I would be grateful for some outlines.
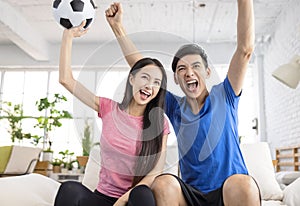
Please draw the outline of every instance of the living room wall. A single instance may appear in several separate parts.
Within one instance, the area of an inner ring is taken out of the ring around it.
[[[296,0],[290,2],[282,12],[276,24],[276,32],[268,41],[264,43],[263,60],[263,70],[264,100],[264,108],[266,139],[269,143],[273,152],[274,152],[274,148],[278,147],[294,145],[300,144],[300,85],[296,89],[292,89],[284,85],[272,77],[272,72],[282,64],[287,64],[295,54],[300,55],[300,17],[299,13],[300,9],[300,1]]]

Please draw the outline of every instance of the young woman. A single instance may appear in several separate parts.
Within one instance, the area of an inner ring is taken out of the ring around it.
[[[158,60],[149,58],[144,58],[137,62],[130,70],[128,77],[123,101],[119,103],[107,98],[96,96],[73,78],[71,67],[71,59],[72,41],[74,37],[79,37],[88,31],[83,29],[85,21],[79,26],[68,30],[64,30],[62,40],[59,70],[59,82],[70,92],[84,103],[96,111],[103,122],[102,134],[100,139],[101,155],[101,169],[99,175],[99,181],[96,190],[92,192],[80,183],[70,181],[62,184],[55,199],[55,206],[72,206],[87,205],[91,206],[95,205],[99,206],[142,205],[155,205],[155,201],[152,194],[150,187],[156,175],[162,172],[165,160],[165,154],[167,138],[169,131],[168,123],[164,116],[164,101],[165,97],[167,80],[165,71],[162,65]]]

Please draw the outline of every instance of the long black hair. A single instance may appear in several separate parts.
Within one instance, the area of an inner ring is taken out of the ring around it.
[[[167,82],[167,78],[165,70],[163,66],[157,59],[147,58],[143,58],[135,63],[135,64],[131,69],[128,76],[126,86],[124,97],[122,101],[119,105],[120,109],[125,110],[129,105],[133,97],[133,91],[132,86],[129,81],[130,74],[134,76],[140,69],[148,65],[153,65],[159,67],[162,73],[162,79],[160,88],[158,93],[146,106],[143,116],[142,147],[138,157],[138,160],[135,167],[135,175],[133,179],[132,186],[133,187],[140,181],[144,178],[146,174],[150,172],[154,167],[159,159],[162,148],[162,141],[164,126],[164,105],[166,90]]]

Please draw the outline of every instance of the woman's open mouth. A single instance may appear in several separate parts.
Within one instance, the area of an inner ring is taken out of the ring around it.
[[[150,93],[146,91],[141,89],[140,91],[140,95],[142,100],[145,100],[151,96],[151,94]]]

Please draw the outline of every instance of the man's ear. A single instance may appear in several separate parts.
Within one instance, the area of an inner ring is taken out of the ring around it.
[[[174,71],[173,75],[175,84],[179,85],[178,84],[178,82],[177,75]]]
[[[206,79],[210,78],[211,72],[211,70],[208,66],[206,69]]]

